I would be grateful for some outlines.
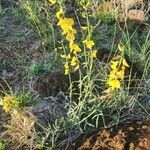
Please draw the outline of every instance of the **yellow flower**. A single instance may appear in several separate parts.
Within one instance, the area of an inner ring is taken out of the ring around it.
[[[48,0],[53,4],[57,3],[56,2],[56,0]]]
[[[118,80],[108,80],[107,84],[112,88],[112,90],[120,88],[120,81]]]
[[[74,20],[70,18],[63,18],[65,19],[60,19],[58,23],[56,24],[61,27],[63,31],[61,35],[63,35],[68,34],[66,36],[66,40],[70,41],[74,41],[75,39],[76,30],[72,28],[74,27],[72,27],[74,24]]]
[[[123,80],[124,79],[125,71],[125,67],[129,67],[129,66],[126,61],[126,60],[121,57],[123,56],[118,55],[120,56],[114,57],[118,60],[112,61],[111,62],[111,68],[112,70],[110,71],[109,78],[107,83],[112,89],[113,90],[117,88],[120,88],[120,80]]]
[[[116,79],[116,70],[112,70],[109,75],[109,79]]]
[[[73,19],[69,18],[63,18],[65,19],[60,19],[58,23],[56,24],[61,27],[63,31],[62,35],[66,34],[67,33],[71,30],[72,30],[72,25],[74,25],[74,23]]]
[[[77,65],[77,59],[74,55],[71,61],[71,64],[70,65],[74,67],[75,66]]]
[[[119,78],[123,80],[124,78],[124,70],[123,69],[119,71],[116,73],[117,78]]]
[[[91,37],[87,37],[84,41],[82,41],[86,46],[87,48],[91,49],[92,47],[93,45],[94,47],[94,41],[89,38]]]
[[[63,74],[68,75],[69,73],[69,69],[66,69],[65,67],[65,73]]]
[[[69,54],[67,55],[61,55],[61,58],[67,59],[71,59],[71,55]]]
[[[117,70],[118,63],[120,62],[117,61],[111,61],[111,69],[113,70]]]
[[[6,113],[10,111],[11,110],[11,106],[5,102],[3,106],[3,109]]]
[[[91,56],[93,57],[91,58],[96,58],[97,56],[97,50],[93,50]]]
[[[81,52],[81,49],[78,45],[71,41],[69,44],[70,51],[74,53],[72,54],[78,54],[76,53]]]
[[[118,49],[122,52],[125,50],[125,46],[121,43],[118,44]]]
[[[64,13],[62,8],[60,8],[58,12],[57,11],[56,16],[59,20],[63,18],[63,15]]]
[[[129,67],[129,66],[126,61],[127,60],[123,59],[123,62],[122,62],[124,66]]]
[[[66,40],[69,41],[74,41],[75,39],[76,30],[72,29],[70,30],[69,30],[66,36]]]
[[[67,75],[69,74],[69,67],[68,63],[66,63],[64,64],[65,72],[64,74]]]
[[[13,96],[7,95],[8,96],[4,96],[1,101],[0,104],[1,105],[3,106],[3,110],[6,112],[8,112],[12,110],[14,108],[18,107],[19,106],[19,102],[17,98]]]

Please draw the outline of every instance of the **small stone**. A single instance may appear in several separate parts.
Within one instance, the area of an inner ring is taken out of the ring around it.
[[[135,129],[132,127],[127,128],[131,131],[133,131]]]
[[[148,127],[145,125],[142,126],[143,129],[147,129]]]
[[[13,76],[13,74],[8,72],[6,71],[8,70],[3,70],[1,74],[4,78],[8,78]]]
[[[134,150],[135,148],[134,144],[132,143],[130,143],[129,150]]]
[[[127,15],[127,17],[130,19],[128,20],[132,20],[140,22],[147,22],[148,21],[148,17],[146,17],[146,15],[143,10],[139,10],[133,9],[131,11],[130,9]]]

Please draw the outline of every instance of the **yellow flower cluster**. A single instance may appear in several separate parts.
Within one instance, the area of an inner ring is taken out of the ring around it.
[[[89,35],[84,41],[82,41],[86,46],[87,48],[92,49],[92,48],[94,45],[94,41],[90,39]]]
[[[129,66],[126,61],[123,57],[124,52],[125,48],[125,46],[121,43],[119,44],[118,45],[118,49],[122,54],[123,55],[119,55],[115,58],[117,59],[113,61],[111,61],[111,71],[109,75],[109,79],[108,79],[107,83],[111,88],[112,90],[120,88],[120,81],[124,79],[125,72],[125,68],[128,67],[129,67]]]
[[[129,67],[125,59],[120,59],[122,60],[111,61],[111,69],[112,69],[109,75],[109,81],[108,79],[107,83],[113,90],[116,89],[120,88],[120,81],[124,79],[125,69],[125,67]]]
[[[87,49],[88,48],[92,51],[88,54],[92,57],[90,58],[96,58],[97,54],[97,50],[92,50],[92,49],[94,45],[95,44],[93,40],[90,39],[90,35],[89,37],[88,35],[86,39],[82,41],[83,45],[84,43]]]
[[[6,112],[9,112],[13,109],[18,107],[19,106],[19,102],[17,98],[13,96],[7,95],[3,97],[0,102],[0,105],[3,106],[3,110]]]
[[[92,59],[93,58],[96,58],[97,56],[97,50],[93,50],[91,54]]]
[[[58,18],[58,22],[57,25],[62,29],[62,33],[61,35],[65,36],[65,39],[69,42],[69,46],[68,46],[70,51],[68,52],[70,53],[66,53],[60,56],[65,59],[66,59],[66,63],[64,65],[65,71],[65,75],[69,74],[70,70],[70,68],[71,66],[74,70],[75,72],[80,66],[79,67],[78,53],[80,53],[82,51],[80,47],[75,42],[76,38],[76,34],[77,32],[74,28],[74,20],[71,18],[66,18],[64,14],[64,12],[62,8],[61,8],[57,11],[56,16]],[[95,44],[93,40],[91,40],[90,36],[87,36],[87,38],[81,42],[85,45],[86,48],[90,49],[90,53],[89,54],[92,58],[96,58],[97,52],[97,50],[92,50],[92,49],[94,45]]]
[[[69,74],[69,63],[70,65],[70,66],[74,68],[74,71],[78,69],[79,67],[79,62],[77,56],[78,53],[81,52],[81,48],[75,43],[76,35],[76,31],[73,27],[74,23],[74,20],[72,18],[68,18],[64,17],[64,13],[62,8],[60,8],[58,12],[57,11],[56,16],[58,19],[59,20],[57,24],[61,28],[63,32],[62,31],[62,35],[64,35],[66,40],[69,42],[69,46],[70,52],[71,53],[62,55],[60,56],[68,61],[64,64],[65,71],[65,75]]]

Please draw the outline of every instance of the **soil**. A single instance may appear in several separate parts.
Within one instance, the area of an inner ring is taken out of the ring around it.
[[[89,137],[87,137],[82,141],[80,146],[78,146],[77,145],[80,143],[80,142],[75,145],[77,146],[75,149],[82,150],[150,150],[150,122],[134,122],[132,123],[120,124],[120,125],[109,128],[99,130],[98,132]]]
[[[1,0],[0,3],[1,7],[3,8],[14,7],[18,5],[18,0],[12,0],[14,1],[9,0],[5,1],[7,0]]]
[[[56,97],[59,92],[67,92],[69,87],[69,77],[65,75],[63,71],[53,71],[55,72],[50,72],[43,74],[36,79],[34,85],[34,90],[35,90],[42,96],[49,97],[47,96],[52,96]],[[78,74],[76,73],[71,73],[71,77],[72,81],[76,81],[78,78]]]
[[[56,95],[59,91],[60,90],[64,91],[64,90],[66,91],[68,87],[69,82],[67,78],[65,78],[67,77],[62,74],[64,73],[58,72],[54,72],[52,73],[48,73],[44,74],[37,78],[34,84],[34,90],[35,90],[41,95],[46,96],[44,97],[48,96],[47,97],[51,95],[52,96],[56,96]]]

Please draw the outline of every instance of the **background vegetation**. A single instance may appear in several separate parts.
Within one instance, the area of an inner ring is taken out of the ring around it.
[[[150,59],[149,55],[150,41],[150,36],[149,23],[146,17],[139,21],[137,18],[131,19],[128,13],[131,8],[124,8],[123,5],[115,4],[109,1],[76,0],[71,1],[57,0],[29,0],[11,1],[1,0],[0,19],[0,103],[0,118],[0,150],[9,149],[68,149],[84,135],[91,133],[103,127],[107,128],[112,126],[131,121],[142,121],[149,120],[150,92],[150,81],[149,77],[150,71]],[[132,5],[149,15],[149,9],[145,3]]]

